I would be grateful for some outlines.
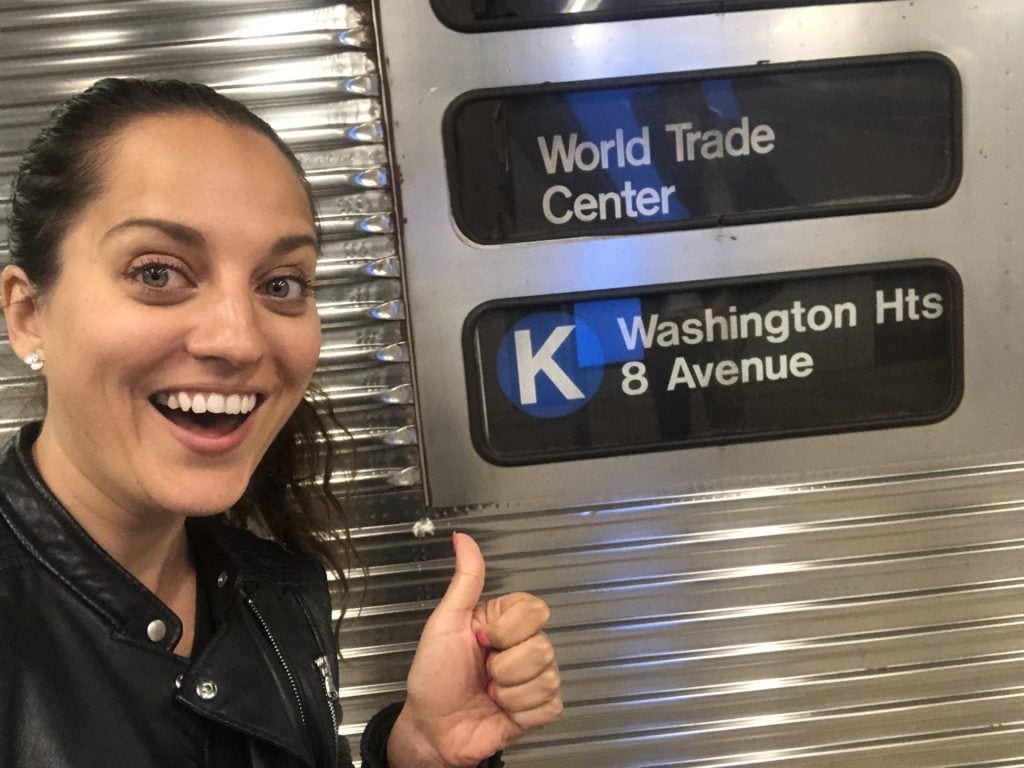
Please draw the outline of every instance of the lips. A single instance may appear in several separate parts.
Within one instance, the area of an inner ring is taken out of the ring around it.
[[[201,440],[216,440],[229,436],[243,425],[259,404],[260,396],[254,393],[227,393],[180,390],[160,392],[150,397],[150,401],[163,416],[175,425]]]

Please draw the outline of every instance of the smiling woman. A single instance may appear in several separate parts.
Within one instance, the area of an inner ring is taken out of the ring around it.
[[[335,640],[323,564],[333,568],[343,585],[349,542],[342,509],[330,491],[330,439],[309,385],[319,356],[320,326],[312,287],[319,245],[312,195],[293,154],[262,119],[204,86],[178,82],[107,79],[62,106],[28,150],[14,183],[11,228],[12,261],[0,279],[11,347],[47,380],[46,419],[22,430],[0,455],[0,687],[0,766],[44,765],[351,766],[348,744],[339,738]],[[362,739],[363,766],[498,766],[497,750],[561,712],[559,677],[550,642],[542,631],[548,606],[529,594],[508,595],[479,606],[485,563],[471,537],[455,535],[456,573],[448,592],[427,623],[408,680],[408,700],[375,716]],[[340,561],[327,540],[345,542]]]

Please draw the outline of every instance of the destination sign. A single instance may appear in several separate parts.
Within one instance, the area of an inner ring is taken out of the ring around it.
[[[864,2],[869,0],[597,0],[473,0],[430,0],[437,17],[448,26],[463,32],[477,32],[528,27],[561,25],[674,15],[685,15],[806,6],[820,6],[841,3]]]
[[[931,259],[864,266],[625,290],[496,301],[477,308],[465,322],[463,339],[473,443],[483,458],[499,465],[530,464],[598,456],[925,424],[943,419],[955,410],[962,396],[962,288],[954,268]]]
[[[470,240],[485,244],[721,226],[775,220],[929,207],[945,202],[959,185],[961,164],[961,111],[958,73],[947,59],[932,53],[816,62],[642,78],[471,92],[452,103],[445,117],[446,158],[453,216],[458,227]]]

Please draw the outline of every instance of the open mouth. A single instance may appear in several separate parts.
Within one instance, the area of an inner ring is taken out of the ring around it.
[[[263,397],[256,394],[228,394],[179,391],[181,392],[160,392],[149,397],[150,401],[163,416],[176,425],[193,433],[205,437],[222,437],[234,432],[243,424],[260,404]]]

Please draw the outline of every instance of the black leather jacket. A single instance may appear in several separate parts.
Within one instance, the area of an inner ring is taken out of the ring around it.
[[[33,464],[30,448],[38,433],[38,424],[24,428],[0,453],[0,767],[81,768],[199,766],[273,768],[351,766],[348,743],[335,735],[341,714],[335,694],[336,657],[325,576],[320,566],[289,554],[276,545],[228,527],[221,518],[190,520],[188,531],[210,619],[210,633],[191,660],[172,653],[181,635],[180,621],[159,600],[95,544],[46,488]],[[374,718],[363,739],[363,766],[385,767],[384,746],[398,709],[393,706]]]

